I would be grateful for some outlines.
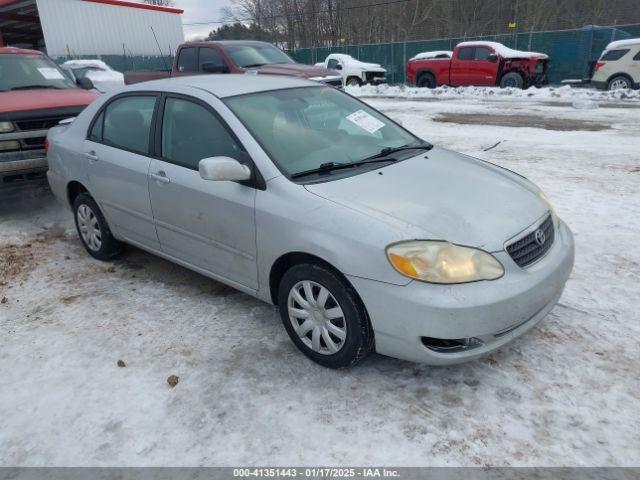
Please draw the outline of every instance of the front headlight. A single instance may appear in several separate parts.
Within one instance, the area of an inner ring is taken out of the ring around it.
[[[478,249],[456,245],[445,241],[408,241],[390,245],[387,249],[387,256],[394,268],[401,274],[414,279],[430,283],[447,284],[465,283],[483,280],[494,280],[500,278],[504,273],[504,269],[498,260],[490,254]]]
[[[14,128],[13,124],[10,122],[9,122],[4,121],[0,122],[0,133],[8,133],[13,132]]]
[[[538,193],[540,198],[545,202],[548,207],[552,217],[557,217],[555,210],[552,204],[550,199],[543,190],[542,190],[538,188]]]

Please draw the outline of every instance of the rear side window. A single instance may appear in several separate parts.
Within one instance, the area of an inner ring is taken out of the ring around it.
[[[178,72],[197,72],[198,70],[197,48],[191,47],[189,48],[183,48],[180,52],[178,62]]]
[[[109,104],[104,112],[103,142],[111,146],[145,155],[149,153],[150,132],[156,100],[156,96],[128,96],[114,100]]]
[[[228,68],[220,52],[214,48],[200,48],[199,59],[199,72],[207,72],[226,73],[228,72]]]
[[[182,99],[168,98],[165,105],[162,132],[162,157],[172,162],[185,167],[197,170],[199,162],[203,159],[218,156],[227,156],[242,161],[242,150],[240,146],[217,117],[211,111],[196,103]]]
[[[607,52],[602,56],[601,60],[604,61],[615,61],[619,60],[625,56],[630,50],[628,49],[620,49],[618,50],[611,50]]]
[[[102,133],[104,121],[104,112],[102,112],[95,121],[90,132],[88,136],[88,140],[95,142],[102,142]]]
[[[472,60],[474,57],[474,52],[475,48],[471,47],[462,47],[458,52],[458,59],[461,60]]]

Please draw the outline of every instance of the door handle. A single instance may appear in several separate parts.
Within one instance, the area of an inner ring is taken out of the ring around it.
[[[98,162],[99,158],[96,154],[95,151],[91,151],[84,154],[84,156],[92,163]]]
[[[158,171],[157,173],[151,174],[151,178],[161,183],[170,183],[170,179],[167,177],[165,172],[163,171]]]

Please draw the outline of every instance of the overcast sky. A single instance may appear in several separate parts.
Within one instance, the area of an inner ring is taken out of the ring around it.
[[[231,6],[231,0],[174,0],[176,8],[184,9],[183,19],[185,36],[190,39],[196,36],[205,36],[212,30],[220,26],[220,24],[200,25],[188,25],[189,23],[215,21],[221,19],[222,15],[221,9],[226,6]]]

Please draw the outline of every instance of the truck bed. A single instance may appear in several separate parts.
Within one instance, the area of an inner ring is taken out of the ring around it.
[[[172,75],[166,71],[152,71],[150,72],[125,72],[124,76],[124,80],[126,85],[134,84],[148,81],[157,80],[168,78]]]

